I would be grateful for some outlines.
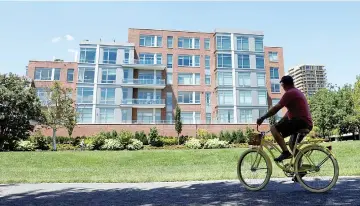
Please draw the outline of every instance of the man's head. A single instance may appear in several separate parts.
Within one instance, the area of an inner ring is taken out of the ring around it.
[[[290,76],[283,76],[281,79],[280,84],[281,82],[281,85],[284,89],[286,91],[289,89],[294,87],[294,82],[292,77]]]

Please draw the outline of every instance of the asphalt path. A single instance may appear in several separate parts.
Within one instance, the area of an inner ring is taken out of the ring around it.
[[[360,205],[360,177],[343,177],[338,180],[337,184],[331,191],[319,194],[311,193],[302,188],[299,184],[294,183],[289,179],[271,179],[270,183],[262,190],[257,192],[248,191],[240,185],[239,181],[207,181],[185,182],[167,182],[145,183],[62,183],[36,184],[4,184],[0,185],[0,205],[44,205],[48,206],[55,205],[103,205],[101,206],[110,205],[313,205]]]

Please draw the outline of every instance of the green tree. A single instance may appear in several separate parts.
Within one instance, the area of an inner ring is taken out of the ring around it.
[[[59,128],[64,127],[70,129],[72,134],[73,127],[76,123],[76,114],[75,109],[73,106],[73,101],[69,94],[72,90],[69,88],[62,87],[61,83],[56,81],[50,88],[47,93],[47,101],[45,102],[45,106],[43,111],[46,119],[45,125],[53,130],[52,140],[53,142],[53,150],[56,151],[56,132]]]
[[[175,129],[177,133],[178,143],[179,144],[180,144],[180,140],[179,136],[182,131],[182,127],[181,114],[181,110],[179,106],[177,104],[175,114]]]
[[[34,83],[23,77],[11,73],[9,74],[0,74],[0,150],[3,150],[5,143],[9,145],[10,149],[14,149],[15,143],[20,140],[25,140],[30,136],[30,132],[34,130],[34,124],[31,122],[38,122],[40,123],[44,120],[41,112],[41,103],[37,97],[35,88],[34,87]]]

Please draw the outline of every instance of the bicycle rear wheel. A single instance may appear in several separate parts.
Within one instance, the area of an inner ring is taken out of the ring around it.
[[[334,157],[329,151],[322,147],[317,145],[315,146],[310,146],[305,148],[296,156],[295,163],[295,167],[296,177],[301,186],[311,192],[319,193],[328,191],[336,184],[339,174],[339,167],[337,161]]]
[[[239,158],[237,172],[240,182],[244,185],[246,189],[253,191],[257,191],[263,189],[268,183],[270,179],[272,173],[272,169],[271,162],[267,155],[263,151],[259,151],[256,149],[249,149],[244,152]]]

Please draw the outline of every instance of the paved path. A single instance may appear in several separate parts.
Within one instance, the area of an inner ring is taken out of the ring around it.
[[[44,205],[48,206],[53,205],[103,205],[101,206],[110,205],[313,205],[360,205],[360,178],[353,178],[341,178],[335,187],[330,192],[322,194],[316,194],[305,191],[300,185],[292,183],[289,179],[273,179],[264,190],[257,192],[251,192],[244,189],[238,181],[216,181],[194,182],[160,183],[119,184],[115,183],[105,184],[78,183],[74,184],[26,184],[0,185],[0,205]]]

